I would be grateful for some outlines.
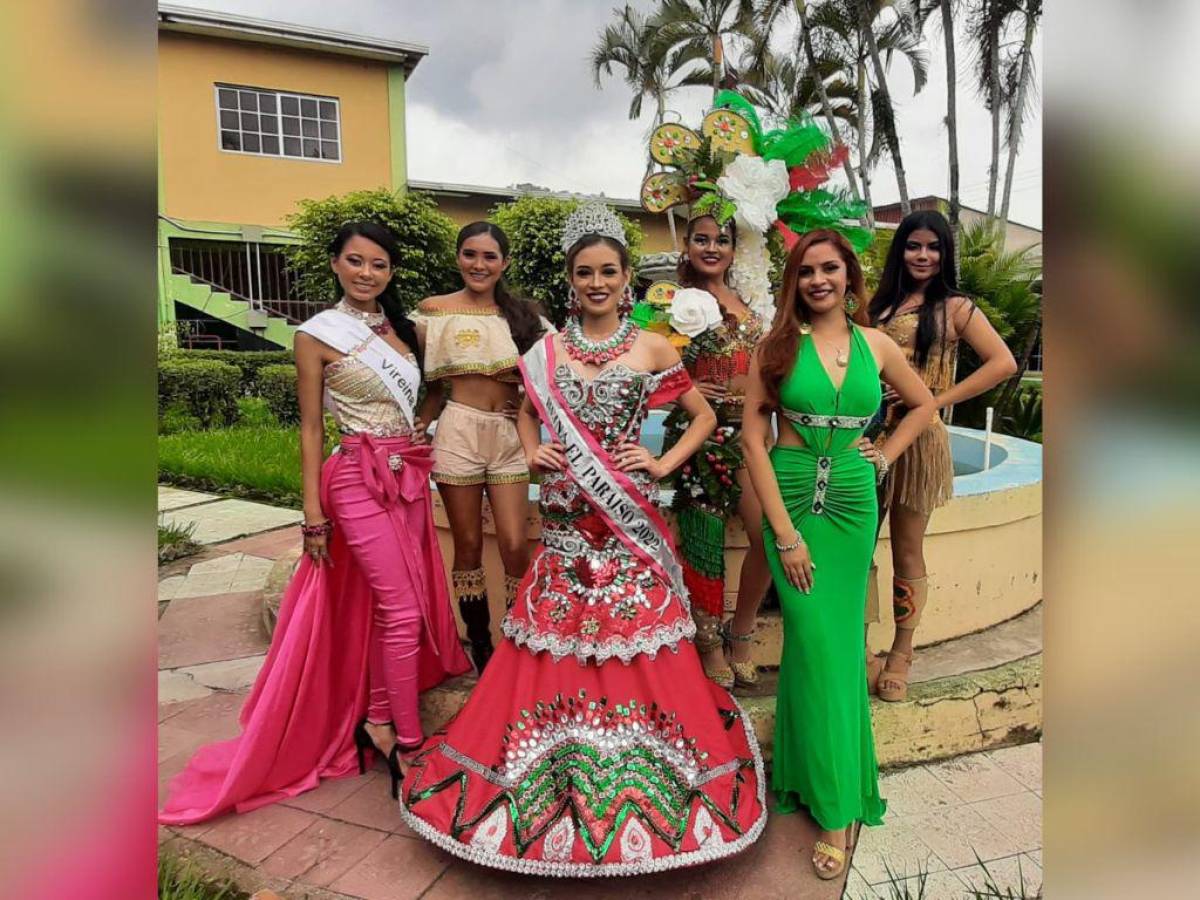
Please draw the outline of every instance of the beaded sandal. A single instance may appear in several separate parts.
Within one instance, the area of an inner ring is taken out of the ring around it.
[[[758,684],[759,676],[757,665],[752,661],[741,662],[730,660],[729,664],[734,675],[734,685],[741,687],[754,687]],[[726,623],[723,627],[722,632],[725,643],[732,644],[733,640],[743,644],[752,641],[754,635],[753,631],[743,635],[732,634],[731,623]]]
[[[702,657],[702,665],[707,678],[726,690],[731,689],[735,681],[735,672],[726,665],[719,668],[711,667],[705,658],[710,652],[723,647],[723,631],[719,618],[697,608],[693,607],[692,613],[696,623],[695,647]]]

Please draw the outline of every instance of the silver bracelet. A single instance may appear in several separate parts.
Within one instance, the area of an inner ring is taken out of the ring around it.
[[[882,452],[877,450],[876,457],[879,462],[876,467],[877,473],[876,478],[877,484],[882,484],[888,473],[890,465],[886,457]]]
[[[795,550],[804,545],[804,540],[801,534],[797,530],[797,537],[793,543],[786,545],[781,545],[776,540],[775,545],[777,552],[782,553],[786,553]]]

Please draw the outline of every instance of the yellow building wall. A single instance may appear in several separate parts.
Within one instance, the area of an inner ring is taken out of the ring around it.
[[[160,207],[166,215],[184,220],[281,227],[300,199],[392,186],[387,66],[383,63],[293,50],[265,45],[160,31],[158,65],[161,189]],[[335,97],[340,100],[343,159],[338,163],[227,152],[219,149],[214,87],[216,82]]]

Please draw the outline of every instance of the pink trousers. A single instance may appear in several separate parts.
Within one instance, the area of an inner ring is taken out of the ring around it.
[[[418,679],[423,615],[421,598],[430,574],[418,569],[424,558],[411,547],[423,531],[414,520],[409,531],[407,509],[384,505],[365,479],[355,457],[369,451],[349,444],[342,449],[345,458],[328,484],[326,513],[336,521],[352,557],[370,587],[372,628],[368,650],[369,686],[367,717],[371,723],[394,723],[401,744],[418,745],[423,739],[418,708]]]
[[[158,820],[164,824],[194,824],[232,810],[244,812],[314,789],[322,779],[352,775],[357,769],[353,729],[362,716],[395,723],[401,741],[414,744],[422,737],[417,708],[418,693],[471,669],[458,637],[434,528],[428,479],[433,463],[431,448],[401,439],[364,436],[344,437],[341,452],[328,459],[322,469],[322,503],[335,524],[330,544],[331,562],[318,566],[304,556],[284,595],[268,657],[240,714],[241,735],[202,747],[172,783]]]

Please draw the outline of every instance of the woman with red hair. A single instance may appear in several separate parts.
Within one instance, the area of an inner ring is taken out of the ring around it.
[[[928,423],[935,407],[930,393],[891,337],[866,326],[862,269],[850,243],[834,230],[817,230],[802,235],[789,254],[773,327],[760,345],[751,368],[744,409],[743,448],[750,476],[765,512],[764,542],[783,617],[784,641],[778,687],[772,782],[781,814],[806,806],[822,830],[812,858],[817,875],[826,880],[843,872],[848,838],[855,822],[880,825],[886,805],[878,792],[876,759],[870,721],[861,628],[877,518],[876,484],[890,465]],[[886,458],[862,434],[881,402],[881,380],[891,386],[909,410],[889,438]],[[769,450],[772,413],[778,414],[778,442]]]

